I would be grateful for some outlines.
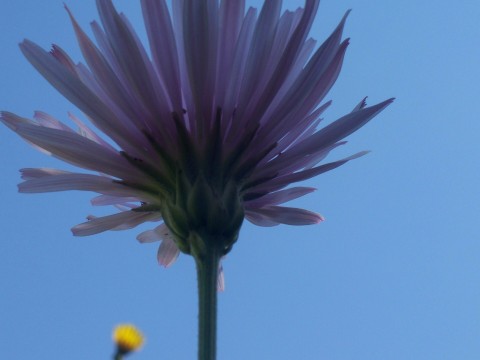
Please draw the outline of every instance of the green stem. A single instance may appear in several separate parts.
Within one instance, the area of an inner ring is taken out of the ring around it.
[[[117,360],[123,360],[123,355],[118,351],[114,354],[114,358],[112,359]]]
[[[216,360],[216,333],[217,311],[217,284],[218,268],[221,255],[216,246],[211,246],[200,256],[195,256],[197,275],[199,298],[199,333],[198,356],[198,360]]]

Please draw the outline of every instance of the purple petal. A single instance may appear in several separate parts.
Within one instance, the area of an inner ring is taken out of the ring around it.
[[[356,105],[352,111],[353,112],[359,111],[360,110],[366,107],[366,101],[367,97],[363,98],[359,103],[359,104]]]
[[[263,207],[267,205],[275,205],[287,202],[305,195],[310,193],[316,190],[315,188],[307,187],[295,187],[283,190],[275,192],[270,193],[257,199],[250,201],[245,201],[245,209],[249,210]]]
[[[141,3],[146,27],[152,53],[158,72],[163,80],[172,100],[173,105],[173,109],[179,111],[182,107],[181,88],[177,50],[175,42],[175,38],[169,12],[164,0],[142,0]]]
[[[121,155],[80,135],[70,132],[27,124],[21,121],[16,117],[10,116],[13,114],[2,113],[2,121],[6,122],[22,137],[65,161],[80,167],[100,172],[107,173],[113,176],[124,179],[132,178],[132,174],[136,174],[136,169],[131,166]]]
[[[333,102],[329,101],[324,104],[315,110],[301,121],[293,128],[278,142],[278,147],[274,150],[277,152],[285,152],[289,148],[313,134],[322,120],[320,116],[331,104]],[[281,128],[277,130],[278,134],[283,133]],[[277,138],[272,133],[271,136],[273,138]]]
[[[175,261],[178,257],[180,252],[173,239],[173,236],[168,228],[163,222],[161,225],[157,226],[154,230],[150,230],[143,232],[137,236],[137,240],[141,243],[148,243],[157,241],[161,241],[157,254],[157,259],[160,265],[167,267],[171,266]]]
[[[351,160],[355,159],[364,155],[368,153],[368,151],[363,151],[349,157],[333,162],[329,163],[313,168],[277,177],[269,181],[262,183],[251,188],[250,191],[255,193],[260,192],[269,192],[277,190],[282,188],[292,183],[302,181],[321,174],[327,172],[336,168],[342,165]]]
[[[145,214],[141,217],[132,217],[128,220],[121,224],[109,230],[116,231],[128,230],[146,222],[151,222],[158,221],[162,218],[159,212]],[[120,209],[124,212],[130,212],[134,206],[124,206],[116,205],[116,207]]]
[[[251,211],[247,209],[245,209],[245,218],[253,224],[258,226],[267,227],[271,227],[279,225],[279,222],[274,221],[266,216],[255,211]]]
[[[235,49],[241,28],[245,9],[245,0],[229,1],[222,0],[220,5],[219,24],[219,37],[218,62],[216,80],[216,95],[217,93],[216,103],[223,105],[228,85],[231,80],[231,76],[225,76],[225,74],[232,74],[232,69],[235,59]]]
[[[117,121],[111,121],[116,118],[109,108],[105,106],[102,102],[86,85],[82,83],[78,76],[74,74],[53,56],[29,40],[26,40],[19,45],[23,53],[30,62],[54,87],[92,119],[95,119],[95,123],[102,131],[110,136],[121,146],[125,149],[131,149],[128,142],[129,136],[134,129],[124,127],[128,124]]]
[[[65,171],[56,169],[48,168],[23,168],[25,169],[20,169],[21,177],[24,180],[29,180],[41,178],[56,175],[70,174],[70,172]]]
[[[160,215],[152,213],[135,211],[126,211],[102,217],[90,217],[92,220],[75,226],[71,229],[74,236],[89,236],[109,230],[122,230],[128,228],[132,228],[144,222],[149,221],[156,218]]]
[[[64,65],[66,69],[68,69],[71,73],[75,75],[76,73],[76,68],[75,64],[65,51],[58,46],[54,44],[53,43],[51,51],[50,52],[53,57],[59,62]]]
[[[307,0],[306,3],[301,20],[290,38],[286,47],[281,53],[281,57],[277,64],[275,64],[275,70],[269,79],[267,84],[260,97],[258,97],[255,108],[252,112],[246,115],[249,119],[260,119],[273,99],[278,92],[289,73],[303,45],[316,13],[319,4],[319,0]],[[271,58],[276,59],[279,57],[272,54]],[[270,67],[273,67],[271,63]]]
[[[357,130],[368,122],[390,104],[395,100],[392,98],[373,106],[361,109],[348,114],[344,116],[320,130],[316,133],[302,142],[292,148],[292,153],[305,154],[305,155],[313,153],[319,149],[327,147],[344,138]]]
[[[285,100],[284,98],[286,94],[290,89],[296,80],[299,76],[308,60],[311,56],[313,51],[316,44],[316,41],[312,39],[305,40],[305,42],[295,62],[276,95],[269,106],[269,107],[264,115],[264,119],[270,119],[273,111],[275,111],[278,106],[280,106],[281,102]]]
[[[347,13],[330,37],[321,45],[310,60],[279,104],[275,111],[271,112],[269,117],[264,124],[264,135],[268,139],[272,139],[272,132],[284,122],[288,119],[297,119],[299,116],[291,118],[284,116],[293,112],[292,109],[302,109],[310,111],[308,107],[302,106],[305,100],[305,96],[312,93],[312,89],[318,84],[321,86],[326,86],[322,80],[326,71],[339,52],[340,41]],[[343,55],[337,58],[337,60],[342,59]],[[317,101],[320,102],[322,98],[318,98]],[[268,140],[265,142],[269,143],[272,142]],[[290,124],[289,128],[294,127]],[[345,49],[341,50],[343,54]],[[279,119],[285,119],[280,122]]]
[[[217,291],[221,292],[225,291],[225,279],[223,267],[222,262],[221,260],[219,263],[217,281]]]
[[[61,122],[50,115],[40,111],[36,111],[34,114],[34,118],[38,123],[41,126],[49,128],[61,130],[71,132],[73,132],[73,130]]]
[[[316,154],[311,154],[307,156],[304,154],[293,154],[288,150],[282,153],[272,160],[267,163],[261,165],[255,175],[260,178],[273,176],[278,177],[296,172],[300,170],[304,170],[314,166],[327,157],[330,152],[337,147],[345,144],[348,142],[344,141],[332,145],[324,149],[319,150]]]
[[[155,230],[148,230],[138,234],[136,239],[141,243],[150,243],[160,241],[161,239],[157,233],[156,234]]]
[[[265,2],[262,8],[256,24],[247,60],[242,87],[240,91],[238,108],[242,110],[247,108],[248,103],[252,99],[252,95],[256,93],[257,87],[263,88],[265,84],[259,83],[259,79],[261,79],[263,74],[266,70],[268,63],[269,56],[271,51],[276,28],[281,9],[281,0],[273,0]],[[242,118],[244,114],[240,113],[238,118]]]
[[[82,54],[86,60],[89,67],[95,76],[96,81],[102,88],[126,114],[128,114],[130,118],[137,119],[139,115],[138,111],[135,110],[135,103],[131,103],[134,98],[129,92],[129,91],[119,79],[110,65],[103,55],[80,27],[68,8],[67,9],[68,13],[72,22]]]
[[[173,236],[171,234],[168,236],[164,236],[158,250],[157,255],[157,259],[159,264],[167,268],[175,262],[179,255],[180,251],[173,240]]]
[[[267,143],[271,143],[279,138],[282,138],[284,133],[295,127],[297,119],[301,119],[309,115],[312,110],[321,102],[326,94],[333,85],[340,71],[343,61],[348,42],[346,41],[339,47],[337,52],[330,62],[326,65],[322,63],[320,65],[327,68],[320,70],[312,70],[312,73],[304,77],[299,77],[297,81],[281,101],[280,105],[267,121],[263,127],[262,139]]]
[[[28,179],[19,185],[19,191],[23,193],[35,193],[52,192],[73,190],[92,191],[101,193],[116,194],[131,194],[131,190],[124,186],[113,181],[113,179],[107,177],[87,174],[67,173],[62,173],[33,178],[29,170],[27,169],[23,169],[24,175],[21,177]]]
[[[224,118],[229,119],[228,126],[223,130],[228,132],[228,142],[238,138],[238,133],[243,129],[241,121],[231,121],[238,106],[240,92],[242,83],[242,79],[246,66],[249,53],[249,45],[252,40],[255,26],[256,16],[256,9],[250,8],[247,13],[242,24],[241,30],[236,44],[231,73],[229,75],[230,80],[227,84],[227,88],[225,92],[224,104],[220,104],[224,113]]]
[[[250,212],[255,212],[274,222],[281,223],[289,225],[307,225],[316,224],[325,220],[321,215],[307,210],[296,208],[276,206],[267,206]]]
[[[91,204],[94,206],[118,205],[120,204],[131,203],[137,203],[146,200],[144,199],[140,199],[136,197],[128,196],[123,197],[119,196],[105,195],[99,195],[91,200]]]
[[[69,118],[78,126],[78,133],[82,136],[97,143],[98,144],[113,151],[116,151],[113,147],[101,138],[83,122],[77,117],[71,113],[68,113]]]
[[[139,97],[144,103],[147,109],[155,113],[151,115],[165,115],[166,105],[163,94],[158,92],[158,86],[154,85],[155,79],[148,70],[148,63],[146,63],[135,37],[122,17],[118,14],[113,5],[111,0],[97,0],[97,7],[112,51],[123,74],[128,81],[133,93]]]
[[[212,118],[214,101],[218,38],[218,6],[216,0],[205,0],[201,1],[191,0],[184,1],[183,16],[183,36],[186,66],[188,71],[189,79],[196,111],[197,129],[208,129]]]

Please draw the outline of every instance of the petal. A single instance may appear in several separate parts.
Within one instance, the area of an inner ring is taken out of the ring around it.
[[[164,0],[142,0],[141,4],[151,50],[156,67],[166,86],[169,90],[169,94],[172,100],[174,110],[180,111],[182,107],[181,87],[178,58],[178,54],[175,41],[175,37],[169,12]]]
[[[318,131],[318,132],[293,147],[291,151],[293,153],[311,154],[319,149],[327,147],[344,138],[357,130],[364,125],[395,100],[392,98],[373,106],[364,108],[350,113],[344,116]]]
[[[349,41],[345,41],[337,50],[334,56],[327,64],[323,63],[319,63],[318,70],[314,67],[308,75],[300,75],[289,91],[284,96],[277,109],[271,113],[269,118],[265,120],[260,137],[266,143],[270,143],[279,139],[283,138],[284,134],[295,128],[298,120],[308,116],[311,112],[323,99],[326,94],[333,85],[339,74],[343,61],[346,49]]]
[[[268,178],[264,181],[250,188],[250,191],[255,192],[270,192],[281,189],[289,184],[305,180],[329,171],[334,169],[346,163],[351,160],[355,159],[364,155],[368,153],[368,151],[363,151],[349,157],[333,162],[325,164],[309,169],[277,177],[273,179],[269,180]],[[245,189],[249,188],[249,184],[246,184]]]
[[[279,222],[274,221],[260,213],[256,212],[256,208],[255,210],[251,210],[245,209],[245,218],[253,224],[258,226],[267,227],[271,227],[279,225]]]
[[[137,173],[137,170],[131,166],[120,154],[95,142],[75,133],[66,131],[27,124],[14,114],[3,112],[1,119],[4,122],[22,137],[36,145],[48,151],[63,160],[77,166],[96,171],[109,174],[116,177],[125,179],[132,178],[132,174]]]
[[[161,239],[157,233],[153,230],[147,230],[137,235],[136,239],[141,243],[150,243],[160,241]]]
[[[75,226],[71,229],[74,236],[87,236],[103,232],[108,230],[132,228],[142,223],[154,219],[160,215],[148,212],[130,211],[125,211],[119,213],[102,217],[91,218],[92,220],[86,222]]]
[[[285,150],[291,148],[295,144],[312,135],[316,131],[317,127],[322,120],[320,117],[323,112],[330,106],[332,102],[328,101],[308,115],[303,120],[299,121],[297,125],[288,132],[278,143],[277,152],[285,152]],[[277,131],[281,132],[282,128]]]
[[[28,179],[19,185],[19,191],[23,193],[35,193],[52,192],[74,190],[91,191],[114,194],[114,193],[121,194],[129,193],[128,188],[113,181],[113,179],[107,177],[87,174],[69,173],[62,173],[51,175],[46,175],[41,177],[33,178],[32,173],[29,169],[22,169],[22,177]]]
[[[275,168],[271,169],[265,169],[272,173],[272,169],[276,169],[276,173],[280,176],[312,168],[327,157],[332,150],[347,143],[346,141],[342,141],[320,150],[316,153],[307,155],[307,156],[300,154],[294,156],[290,156],[288,152],[283,153],[280,160]]]
[[[225,93],[224,103],[220,103],[224,116],[227,121],[224,128],[224,132],[228,131],[228,142],[238,138],[238,135],[242,129],[242,123],[238,121],[234,121],[234,115],[238,106],[240,89],[242,84],[242,79],[246,66],[249,53],[249,44],[251,43],[254,31],[256,16],[256,8],[250,8],[245,16],[236,44],[233,60],[232,69],[229,75],[229,79]]]
[[[173,237],[170,233],[169,236],[164,236],[158,250],[157,255],[157,259],[159,264],[167,268],[175,262],[179,255],[180,251],[173,240]]]
[[[170,232],[164,223],[154,229],[143,232],[137,236],[137,240],[141,243],[148,243],[157,241],[162,240],[158,250],[157,255],[157,259],[159,264],[167,268],[175,262],[179,255],[180,251],[173,240],[173,236]]]
[[[303,47],[297,58],[295,63],[292,67],[288,75],[285,79],[283,83],[275,97],[271,102],[271,103],[264,115],[264,119],[270,119],[273,113],[280,105],[285,100],[285,96],[301,73],[306,63],[311,56],[316,44],[316,41],[312,39],[308,39],[303,46]]]
[[[265,2],[260,12],[255,28],[247,60],[242,87],[239,98],[239,110],[243,112],[255,91],[258,86],[264,87],[258,81],[262,76],[268,63],[269,56],[271,51],[277,25],[281,9],[281,0],[273,0]]]
[[[153,116],[164,116],[169,113],[166,103],[165,94],[159,91],[158,77],[149,70],[150,65],[148,60],[143,55],[142,45],[136,41],[136,37],[132,32],[122,16],[117,13],[111,0],[97,0],[97,6],[104,29],[111,49],[119,67],[132,90],[133,95],[137,96]]]
[[[78,133],[82,136],[97,143],[98,144],[109,149],[113,151],[116,151],[113,147],[101,138],[91,129],[83,122],[77,117],[71,113],[68,113],[69,118],[78,126]]]
[[[231,80],[231,76],[225,76],[225,74],[232,75],[232,67],[235,60],[235,49],[242,24],[245,10],[245,0],[230,1],[226,0],[222,0],[220,5],[219,24],[219,38],[218,61],[216,80],[216,101],[219,105],[223,104],[228,84]]]
[[[262,215],[271,220],[275,222],[291,225],[307,225],[316,224],[321,222],[325,219],[321,215],[307,210],[296,208],[276,206],[267,206],[259,209],[255,209],[255,212]]]
[[[281,9],[281,0],[273,0],[265,2],[260,12],[259,18],[256,22],[253,36],[249,45],[248,55],[246,61],[237,104],[235,116],[237,117],[236,121],[230,132],[231,137],[238,137],[238,133],[245,129],[249,130],[257,125],[247,126],[250,122],[258,122],[259,118],[250,118],[251,109],[254,105],[255,100],[258,100],[258,96],[264,88],[268,79],[264,79],[264,74],[269,72],[268,67],[274,41],[280,13]]]
[[[252,209],[259,208],[263,207],[267,205],[275,205],[287,202],[305,195],[312,192],[316,190],[315,188],[307,187],[295,187],[283,190],[271,193],[254,200],[250,201],[245,201],[245,209]]]
[[[121,204],[129,201],[142,202],[150,202],[154,203],[158,200],[157,196],[130,187],[118,182],[107,176],[102,176],[87,174],[73,173],[55,169],[41,168],[35,169],[28,168],[20,170],[21,176],[25,181],[18,185],[20,193],[38,193],[77,190],[84,191],[93,191],[99,193],[104,194],[105,199],[109,198],[118,200],[122,199]],[[102,202],[99,198],[98,205]]]
[[[107,195],[101,195],[96,197],[91,200],[91,204],[94,206],[118,205],[121,204],[136,202],[140,202],[143,200],[136,197],[126,197]]]
[[[360,110],[366,107],[366,101],[367,97],[363,98],[359,103],[359,104],[356,105],[352,111],[353,112]]]
[[[161,213],[157,212],[148,213],[144,214],[144,216],[140,217],[132,217],[128,220],[121,224],[109,230],[116,231],[129,230],[145,222],[149,222],[158,221],[162,219]],[[124,212],[129,212],[139,206],[137,205],[133,205],[127,204],[123,206],[121,205],[116,205],[114,206]]]
[[[111,121],[117,118],[112,111],[80,80],[80,78],[53,56],[29,40],[25,40],[20,46],[21,50],[29,62],[63,95],[92,119],[94,119],[96,125],[113,139],[123,148],[130,149],[129,142],[132,133],[136,129],[129,127],[127,123],[120,121]]]
[[[82,54],[93,73],[96,81],[110,98],[132,119],[139,119],[139,113],[135,109],[134,97],[130,95],[128,89],[121,81],[116,74],[114,70],[100,51],[80,27],[67,6],[66,8],[70,17]]]
[[[225,279],[222,262],[221,260],[219,263],[217,281],[217,291],[221,292],[225,291]]]
[[[217,56],[218,28],[218,9],[217,0],[205,0],[201,1],[193,0],[188,0],[184,2],[183,15],[183,36],[186,65],[188,72],[190,85],[194,99],[195,108],[198,113],[196,116],[197,120],[197,129],[208,129],[212,118],[213,104],[215,92],[215,83]]]
[[[271,64],[268,66],[275,69],[262,92],[261,96],[255,97],[256,106],[251,112],[246,114],[247,118],[252,119],[260,119],[267,109],[283,84],[296,60],[301,50],[311,26],[319,4],[319,0],[307,0],[300,21],[288,41],[285,48],[281,52],[280,59],[275,65]],[[272,53],[271,58],[277,59],[279,57]],[[282,21],[277,26],[279,27],[282,25]],[[277,50],[274,47],[273,51]],[[298,11],[295,15],[299,14]]]
[[[157,241],[161,240],[161,244],[159,247],[157,254],[157,259],[160,265],[167,267],[171,266],[175,261],[177,259],[180,252],[173,239],[173,236],[169,230],[165,223],[163,223],[155,228],[154,230],[150,230],[143,232],[137,236],[137,240],[141,243],[148,243]]]
[[[75,64],[65,51],[58,46],[54,44],[53,44],[51,49],[50,52],[53,57],[58,61],[65,66],[65,68],[69,70],[72,74],[76,75],[76,68]]]
[[[274,130],[286,121],[291,123],[287,128],[293,128],[292,121],[295,125],[299,116],[288,117],[287,115],[303,109],[310,111],[312,110],[304,106],[305,96],[312,93],[312,90],[317,86],[326,85],[326,82],[322,80],[325,75],[326,70],[330,66],[332,61],[339,52],[339,47],[344,25],[348,12],[347,13],[335,30],[325,42],[319,47],[286,93],[282,100],[277,102],[279,106],[273,111],[269,112],[269,118],[264,120],[264,132],[262,136],[269,140],[265,140],[268,144],[274,139],[282,138],[281,134],[277,134]],[[321,101],[321,98],[317,98],[317,102]],[[274,133],[278,135],[273,137]]]
[[[330,152],[337,147],[345,144],[348,142],[344,141],[343,142],[339,142],[321,150],[314,154],[306,154],[298,153],[292,155],[289,149],[281,153],[269,162],[259,165],[255,176],[259,178],[268,177],[278,177],[309,168],[314,166],[327,157]]]
[[[52,116],[46,113],[40,111],[36,111],[34,114],[34,118],[38,123],[41,126],[49,128],[61,130],[69,132],[73,132],[73,130]]]
[[[114,205],[114,207],[121,211],[129,211],[134,209],[140,206],[137,204],[132,204],[124,202],[123,203],[117,204]]]
[[[165,240],[173,240],[173,236],[172,234],[165,223],[160,224],[162,225],[157,226],[154,230],[157,235],[162,241]]]
[[[55,175],[69,174],[69,172],[61,170],[49,168],[22,168],[24,169],[20,169],[21,177],[24,180],[30,180],[44,177],[48,176]]]

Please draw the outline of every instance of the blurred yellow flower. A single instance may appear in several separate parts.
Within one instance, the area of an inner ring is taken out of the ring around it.
[[[113,335],[113,339],[116,344],[118,348],[118,351],[124,354],[134,351],[138,350],[142,345],[144,341],[143,335],[134,325],[130,324],[119,324],[114,330]]]

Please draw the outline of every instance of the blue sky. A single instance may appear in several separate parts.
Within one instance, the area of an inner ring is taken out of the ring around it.
[[[340,78],[329,96],[335,102],[325,115],[327,123],[351,109],[367,94],[371,104],[395,96],[398,100],[364,128],[350,137],[348,145],[330,156],[332,160],[367,148],[371,154],[305,183],[319,190],[292,204],[321,212],[327,220],[318,226],[261,228],[245,223],[238,242],[224,264],[228,289],[219,296],[218,358],[231,360],[260,359],[392,360],[409,359],[475,360],[480,358],[480,285],[479,186],[480,182],[478,100],[480,92],[479,2],[473,1],[437,1],[434,6],[425,1],[323,0],[311,36],[323,41],[349,7],[353,9],[344,34],[352,39]],[[1,196],[0,285],[0,319],[1,357],[7,359],[108,359],[112,352],[111,331],[116,323],[133,322],[147,335],[146,347],[131,359],[195,359],[196,350],[196,286],[193,259],[183,255],[168,271],[156,265],[156,245],[139,245],[134,237],[140,230],[107,233],[87,238],[73,238],[69,229],[92,213],[99,215],[105,210],[90,207],[90,193],[67,193],[26,195],[17,193],[19,167],[68,167],[34,150],[4,127],[0,127]],[[23,58],[16,44],[26,37],[48,48],[53,41],[63,47],[77,60],[81,58],[61,0],[20,0],[0,2],[0,43],[2,50],[0,73],[0,108],[30,117],[34,110],[43,110],[65,120],[67,111],[79,112],[50,87]],[[94,1],[66,1],[84,27],[97,16]],[[126,13],[143,35],[138,1],[116,0],[115,4]],[[304,4],[302,0],[283,1],[290,10]]]

